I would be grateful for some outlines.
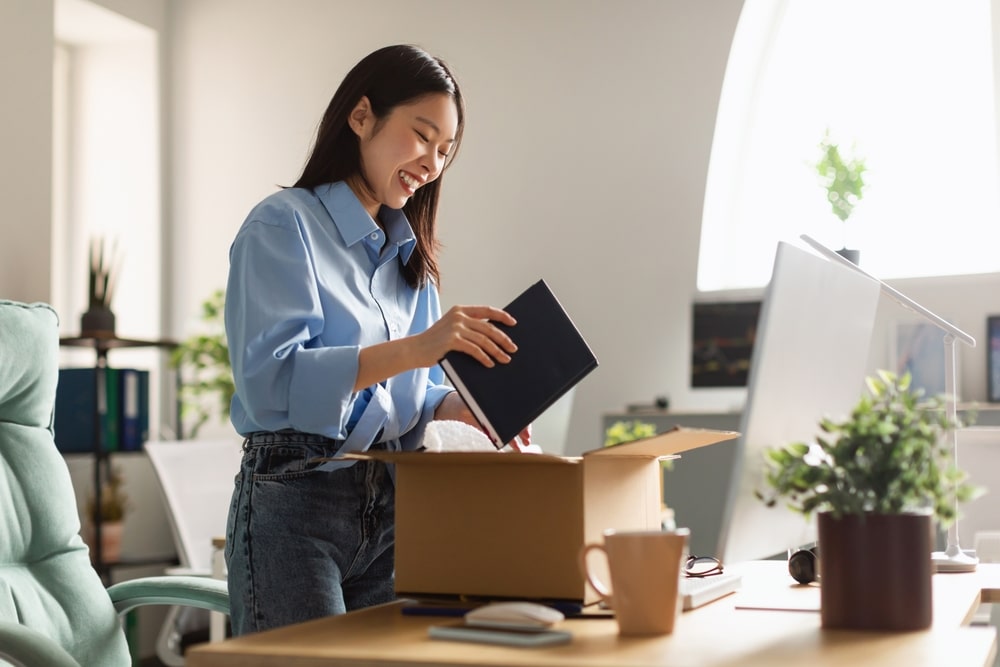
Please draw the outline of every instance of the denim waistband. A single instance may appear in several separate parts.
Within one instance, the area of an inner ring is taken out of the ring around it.
[[[251,433],[245,438],[243,447],[244,451],[251,447],[279,444],[289,444],[320,445],[337,449],[343,444],[343,440],[336,440],[321,435],[301,432],[289,429],[276,432],[261,431]]]
[[[263,431],[253,432],[244,438],[243,450],[247,451],[251,447],[280,444],[285,445],[289,444],[298,445],[319,445],[330,448],[335,452],[343,445],[344,441],[330,438],[322,435],[302,432],[290,429],[275,432]],[[370,446],[369,450],[389,449],[388,444],[376,442]]]

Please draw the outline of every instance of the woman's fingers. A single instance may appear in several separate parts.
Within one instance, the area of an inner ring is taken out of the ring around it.
[[[454,306],[426,333],[434,338],[440,335],[444,339],[436,353],[438,358],[453,350],[468,354],[486,366],[491,367],[498,363],[507,363],[517,348],[509,336],[493,323],[498,322],[512,326],[516,325],[516,320],[503,310],[488,306]]]

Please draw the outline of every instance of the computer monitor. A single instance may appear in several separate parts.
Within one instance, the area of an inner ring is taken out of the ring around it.
[[[766,491],[764,449],[797,441],[811,442],[819,433],[818,425],[822,417],[845,418],[863,394],[880,290],[878,281],[783,241],[778,246],[771,279],[764,293],[748,380],[747,397],[723,511],[717,556],[727,563],[770,558],[816,541],[815,523],[779,503],[771,508],[756,496],[754,491]]]

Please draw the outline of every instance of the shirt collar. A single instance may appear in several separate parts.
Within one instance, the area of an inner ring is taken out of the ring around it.
[[[333,183],[317,186],[314,191],[324,205],[347,246],[351,246],[363,240],[379,228],[347,184],[340,181]],[[408,220],[402,210],[393,209],[383,206],[380,211],[380,216],[384,225],[388,243],[394,243],[398,248],[400,257],[403,263],[407,263],[416,245],[416,238]]]

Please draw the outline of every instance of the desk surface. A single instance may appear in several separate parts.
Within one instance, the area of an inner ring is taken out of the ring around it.
[[[672,635],[650,638],[619,638],[614,619],[569,619],[560,625],[575,635],[569,645],[527,649],[432,640],[427,637],[427,626],[447,619],[401,615],[399,602],[194,648],[187,653],[188,667],[302,667],[318,665],[445,665],[590,666],[613,665],[618,667],[663,665],[690,666],[824,666],[949,665],[991,665],[997,649],[995,628],[966,626],[980,602],[1000,602],[1000,564],[981,564],[975,573],[934,575],[934,624],[928,631],[905,633],[878,633],[821,630],[818,611],[780,611],[737,608],[740,601],[772,594],[776,605],[808,606],[819,598],[817,588],[793,586],[783,562],[744,563],[744,583],[742,591],[680,616]]]

